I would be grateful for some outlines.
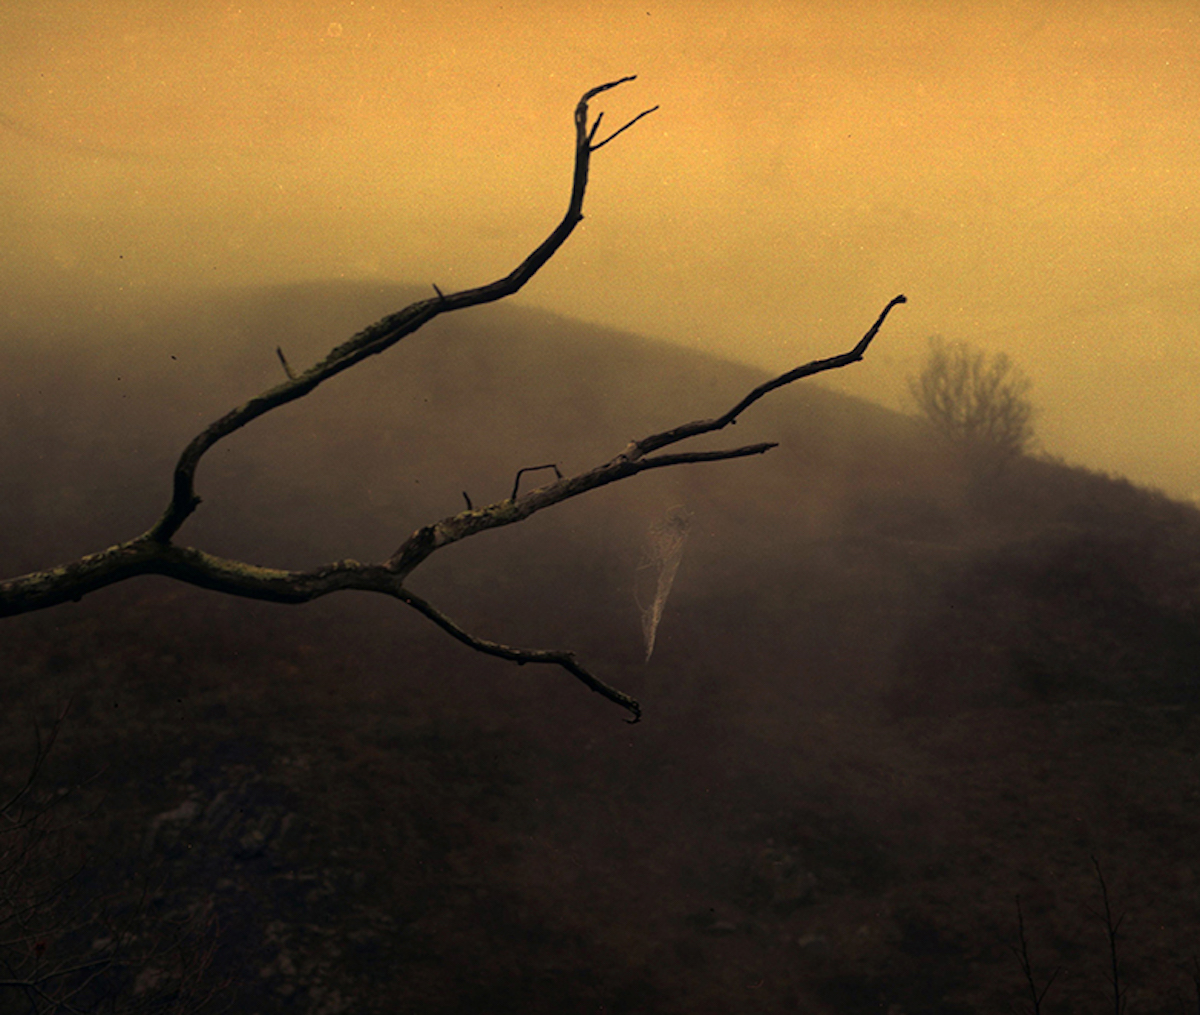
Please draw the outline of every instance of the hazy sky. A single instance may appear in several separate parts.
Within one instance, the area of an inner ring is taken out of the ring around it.
[[[1046,449],[1200,496],[1200,101],[1200,5],[1187,2],[755,2],[748,0],[461,2],[138,2],[6,0],[0,8],[0,195],[6,226],[0,248],[9,300],[71,287],[105,300],[196,285],[345,277],[437,282],[442,288],[474,286],[508,272],[559,219],[569,191],[573,105],[587,87],[633,72],[640,78],[596,101],[613,125],[655,103],[662,109],[596,156],[584,225],[520,298],[526,302],[723,353],[777,370],[848,347],[895,293],[909,295],[868,362],[838,377],[840,386],[896,405],[931,333],[1008,351],[1033,378]]]

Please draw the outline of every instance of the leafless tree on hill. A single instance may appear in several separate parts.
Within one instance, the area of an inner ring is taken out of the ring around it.
[[[861,360],[891,309],[906,300],[900,295],[889,301],[862,339],[847,352],[799,366],[756,387],[721,416],[690,421],[632,442],[608,461],[570,477],[555,472],[555,481],[522,493],[516,484],[510,497],[490,504],[474,506],[423,526],[404,539],[386,560],[368,563],[344,558],[307,571],[275,569],[220,557],[173,540],[200,503],[194,480],[201,457],[216,443],[268,412],[302,397],[337,374],[388,349],[441,314],[496,301],[518,292],[559,249],[580,222],[592,155],[659,107],[643,111],[601,140],[597,140],[603,113],[589,121],[589,102],[598,95],[633,79],[626,77],[589,89],[575,107],[575,155],[572,187],[567,211],[556,227],[509,275],[479,287],[446,294],[434,285],[435,295],[387,316],[345,341],[314,365],[297,372],[280,349],[276,350],[286,379],[215,420],[186,446],[176,464],[170,501],[155,525],[136,537],[56,567],[0,581],[0,617],[47,608],[139,575],[162,575],[227,594],[285,603],[303,603],[347,588],[392,596],[424,615],[450,635],[479,652],[516,662],[557,665],[603,696],[628,710],[634,722],[641,716],[638,701],[596,677],[569,651],[515,647],[476,637],[407,587],[407,578],[436,550],[484,531],[521,522],[534,513],[597,488],[653,469],[739,458],[765,453],[776,444],[758,443],[719,450],[661,452],[688,439],[727,428],[758,399],[794,381]]]
[[[936,336],[930,339],[928,354],[920,374],[909,379],[910,390],[921,412],[937,431],[973,456],[995,462],[1011,458],[1024,452],[1033,440],[1032,405],[1028,397],[1032,382],[1003,352],[990,356],[962,341],[948,341]]]

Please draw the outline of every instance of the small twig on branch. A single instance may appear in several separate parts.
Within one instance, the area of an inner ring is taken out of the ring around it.
[[[595,152],[606,145],[634,125],[643,118],[661,108],[657,105],[640,113],[602,141],[591,145],[591,151]],[[603,114],[599,115],[589,136],[589,142],[593,139]]]
[[[538,471],[548,469],[553,469],[557,479],[561,480],[563,477],[557,465],[553,463],[549,464],[519,469],[515,478],[510,500],[516,500],[520,485],[521,476],[527,472]]]
[[[277,346],[276,351],[279,359],[283,367],[288,378],[293,380],[295,379],[295,375],[282,350],[281,346]]]
[[[468,494],[465,490],[461,492],[466,504],[466,509],[469,511],[473,510],[473,504]]]

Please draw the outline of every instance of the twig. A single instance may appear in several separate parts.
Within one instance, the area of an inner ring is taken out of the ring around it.
[[[658,110],[660,107],[657,105],[640,113],[602,141],[591,145],[591,151],[595,152],[613,140],[625,131],[629,129],[643,118]],[[589,141],[593,139],[600,123],[601,115],[597,119],[589,136]]]
[[[719,430],[733,423],[750,406],[770,392],[801,379],[823,372],[844,367],[861,360],[892,309],[907,302],[905,295],[897,295],[885,306],[875,322],[859,342],[846,353],[802,365],[756,387],[725,414],[714,419],[695,421],[631,443],[626,452],[630,457],[639,458],[653,451],[688,438]]]
[[[288,378],[292,380],[295,380],[295,375],[282,350],[281,346],[277,346],[276,351],[279,359],[283,367]]]
[[[1040,1015],[1042,1001],[1062,969],[1061,965],[1055,968],[1045,985],[1039,991],[1028,954],[1028,947],[1024,927],[1020,896],[1015,896],[1018,919],[1018,931],[1019,947],[1010,947],[1019,962],[1029,990],[1032,1015]]]
[[[454,638],[481,653],[516,662],[521,665],[529,663],[558,665],[574,676],[592,690],[614,703],[628,710],[633,717],[626,721],[634,725],[641,720],[641,708],[636,700],[599,679],[580,664],[572,652],[538,649],[523,649],[480,638],[466,631],[427,601],[406,589],[399,598],[431,620]]]
[[[547,469],[553,470],[558,480],[562,480],[562,475],[557,465],[553,463],[531,467],[525,467],[518,470],[515,477],[510,500],[516,500],[520,485],[521,476],[526,472],[539,471]]]
[[[1109,981],[1112,991],[1113,1015],[1123,1015],[1126,1005],[1127,988],[1122,986],[1118,949],[1118,932],[1125,914],[1122,914],[1114,919],[1106,883],[1101,867],[1096,857],[1092,855],[1092,860],[1101,891],[1103,906],[1103,915],[1088,907],[1090,912],[1104,924],[1109,945],[1110,965]]]

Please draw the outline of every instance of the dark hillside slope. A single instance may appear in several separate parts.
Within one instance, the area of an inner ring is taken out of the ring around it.
[[[236,1012],[473,1012],[996,1011],[1022,987],[1010,953],[1016,891],[1047,966],[1068,965],[1051,997],[1082,1004],[1102,982],[1102,941],[1087,920],[1089,853],[1102,859],[1127,911],[1127,963],[1143,1011],[1165,1010],[1200,926],[1196,673],[1200,650],[1200,514],[1152,492],[1051,461],[1023,460],[990,481],[975,479],[915,421],[809,384],[775,393],[710,444],[780,441],[767,456],[643,475],[436,555],[413,585],[479,634],[523,645],[570,647],[647,707],[640,727],[566,677],[476,657],[394,603],[347,595],[297,608],[235,601],[148,578],[49,612],[0,622],[5,772],[23,772],[32,715],[74,694],[73,713],[46,778],[66,783],[102,769],[103,806],[88,827],[97,890],[128,884],[150,864],[169,902],[213,900],[224,931],[218,965],[239,980]],[[614,455],[630,438],[726,409],[763,377],[751,369],[531,310],[499,305],[446,318],[218,446],[199,469],[202,506],[180,538],[215,552],[281,566],[385,556],[417,524],[508,494],[517,468],[551,462],[574,472]],[[315,284],[205,296],[182,306],[10,319],[0,349],[0,571],[46,566],[143,530],[162,508],[174,455],[201,426],[280,377],[276,345],[298,366],[416,294],[403,288]],[[650,664],[644,663],[635,586],[647,528],[677,504],[692,513],[691,533]],[[847,349],[866,320],[795,351],[797,362]],[[193,818],[161,819],[189,799],[200,804]]]

